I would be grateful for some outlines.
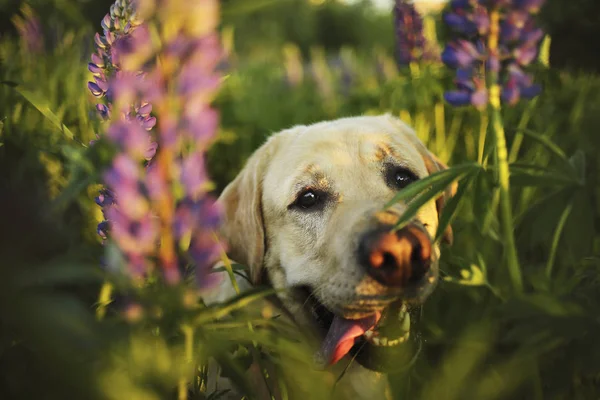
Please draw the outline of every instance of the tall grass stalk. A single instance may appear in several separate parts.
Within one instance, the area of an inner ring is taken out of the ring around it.
[[[523,130],[525,130],[531,118],[531,116],[537,104],[538,98],[535,98],[530,101],[525,109],[517,127],[517,131],[510,149],[508,159],[509,163],[515,162],[517,160],[518,156],[524,137]]]

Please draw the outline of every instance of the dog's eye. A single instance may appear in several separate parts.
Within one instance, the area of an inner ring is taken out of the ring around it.
[[[411,183],[418,180],[418,177],[414,173],[407,169],[402,167],[393,167],[389,168],[386,174],[386,180],[389,186],[395,189],[403,189]]]
[[[290,206],[305,210],[309,210],[314,209],[322,205],[325,197],[323,193],[313,189],[306,189],[298,195],[295,202]]]
[[[314,207],[319,201],[319,194],[311,190],[308,190],[299,196],[297,203],[301,208],[306,209]]]

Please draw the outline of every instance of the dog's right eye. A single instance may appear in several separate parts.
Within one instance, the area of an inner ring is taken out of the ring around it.
[[[295,201],[290,207],[298,208],[304,210],[310,210],[315,209],[323,204],[323,201],[325,197],[323,193],[313,189],[306,189],[298,195]]]

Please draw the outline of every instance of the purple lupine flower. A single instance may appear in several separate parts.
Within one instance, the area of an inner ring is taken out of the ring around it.
[[[488,101],[488,95],[487,88],[485,84],[485,78],[477,73],[473,72],[471,68],[465,69],[458,68],[455,81],[458,90],[446,92],[443,97],[450,103],[456,106],[465,106],[471,104],[479,108],[482,108],[486,106]]]
[[[533,15],[538,12],[545,0],[453,0],[450,4],[450,11],[445,14],[444,21],[454,31],[455,39],[448,44],[442,54],[442,61],[449,67],[457,70],[456,84],[457,90],[446,93],[444,97],[451,104],[456,106],[471,105],[482,108],[488,104],[488,94],[485,83],[486,70],[494,75],[501,86],[501,99],[505,104],[514,105],[522,98],[532,98],[541,92],[541,86],[533,84],[532,78],[522,69],[532,63],[538,55],[539,45],[544,32],[535,26]],[[492,12],[499,16],[500,20],[498,43],[495,48],[488,48]]]
[[[136,14],[134,7],[134,0],[118,0],[110,7],[110,13],[103,18],[101,25],[103,29],[103,35],[96,33],[94,39],[97,49],[96,53],[92,54],[91,61],[88,65],[88,70],[94,75],[94,82],[89,82],[88,87],[94,96],[100,98],[105,97],[108,87],[108,79],[112,78],[115,73],[121,69],[118,59],[117,43],[126,39],[139,27],[141,23]]]
[[[133,0],[117,0],[111,7],[109,13],[102,20],[103,35],[96,33],[94,39],[97,50],[91,57],[91,61],[88,65],[88,70],[93,74],[93,81],[88,82],[88,90],[101,101],[95,106],[102,120],[106,121],[112,119],[114,92],[119,91],[119,95],[126,108],[117,110],[117,118],[123,118],[117,123],[112,125],[107,132],[107,137],[130,153],[135,158],[141,157],[149,162],[157,151],[157,144],[146,131],[150,131],[156,123],[156,119],[150,115],[152,107],[148,102],[139,103],[138,107],[132,106],[133,99],[137,97],[137,86],[141,85],[142,72],[124,69],[119,56],[120,49],[124,47],[128,49],[136,46],[141,47],[142,38],[147,36],[145,28],[137,17],[134,6]],[[111,226],[107,221],[101,221],[102,229],[99,225],[98,232],[102,239],[106,239],[107,229]],[[99,204],[103,209],[103,214],[106,219],[106,204]],[[122,92],[129,90],[129,101]],[[133,119],[138,123],[132,125],[127,122]],[[137,84],[129,84],[134,80]],[[91,145],[96,141],[90,141]]]
[[[501,100],[507,104],[514,105],[521,98],[530,98],[542,91],[522,69],[532,63],[538,55],[539,43],[543,36],[542,30],[536,27],[532,16],[541,8],[544,0],[453,0],[450,4],[450,10],[444,17],[445,22],[454,32],[457,37],[447,45],[442,54],[442,61],[451,68],[457,69],[456,90],[446,93],[444,97],[451,104],[458,106],[471,104],[479,108],[485,107],[488,103],[487,92],[485,88],[485,70],[489,71],[497,76],[502,91]],[[493,12],[500,15],[500,28],[497,47],[492,50],[487,45],[490,32],[490,15]]]
[[[185,4],[189,14],[171,13],[173,4],[184,0],[171,0],[168,7],[160,0],[148,8],[144,0],[137,0],[141,10],[152,11],[143,17],[148,21],[141,24],[130,0],[118,0],[102,23],[104,35],[97,35],[95,39],[98,49],[88,67],[96,79],[88,84],[93,94],[108,102],[96,107],[102,116],[111,120],[105,136],[117,146],[118,153],[103,178],[108,188],[102,190],[96,201],[103,209],[107,221],[100,224],[98,230],[101,236],[110,238],[117,245],[134,276],[142,276],[157,263],[168,282],[179,282],[179,267],[190,259],[196,264],[197,278],[201,285],[209,284],[208,267],[218,256],[220,249],[212,233],[220,221],[221,210],[207,193],[208,179],[206,172],[204,150],[214,138],[218,125],[218,114],[209,105],[220,83],[220,77],[216,71],[223,54],[218,38],[214,32],[216,23],[206,11],[218,6],[217,0],[207,0]],[[160,26],[169,25],[169,36],[160,38],[158,43],[149,34],[151,23],[156,24],[157,32],[165,32]],[[203,21],[211,29],[198,29]],[[160,63],[152,62],[160,57]]]
[[[432,48],[432,44],[427,42],[423,33],[423,19],[416,9],[413,3],[406,0],[396,0],[394,7],[394,21],[396,36],[396,44],[397,62],[399,66],[407,66],[412,62],[433,60],[436,58],[434,49]]]
[[[111,221],[110,237],[115,240],[120,249],[129,257],[134,256],[149,256],[155,251],[159,233],[159,224],[157,218],[147,214],[138,219],[133,219],[121,212],[121,209],[116,207],[109,210],[109,221]]]
[[[44,50],[44,36],[42,26],[38,17],[31,7],[26,4],[21,9],[22,17],[18,16],[13,18],[13,22],[18,32],[21,39],[29,53],[36,54],[42,53]]]

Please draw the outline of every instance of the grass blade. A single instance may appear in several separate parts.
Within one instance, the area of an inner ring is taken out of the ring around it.
[[[475,163],[468,163],[455,166],[432,174],[410,185],[396,194],[393,199],[388,202],[384,208],[388,208],[400,201],[408,201],[431,186],[440,182],[446,182],[445,187],[469,171],[478,170],[482,167]]]
[[[538,170],[535,168],[531,168],[512,165],[510,167],[511,184],[515,186],[572,186],[577,185],[580,183],[571,177],[565,175],[559,172]]]
[[[568,158],[559,146],[554,143],[551,139],[546,136],[539,134],[527,129],[519,129],[516,133],[521,133],[533,139],[542,145],[553,154],[560,159],[566,163],[568,163]]]
[[[435,184],[427,185],[426,189],[422,190],[420,194],[412,199],[408,207],[402,215],[394,228],[396,230],[401,228],[405,225],[414,217],[421,207],[430,201],[436,199],[443,194],[446,189],[451,183],[460,178],[469,172],[473,173],[474,169],[468,168],[470,169],[455,170],[451,173],[441,174],[449,170],[443,171],[437,176],[432,175],[435,179],[428,180],[428,183],[434,180]],[[477,164],[474,165],[478,168]]]
[[[556,257],[561,236],[566,222],[570,215],[574,203],[570,203],[563,211],[561,215],[557,226],[553,236],[551,248],[546,267],[546,275],[549,280],[552,276],[552,273],[554,264]]]
[[[63,133],[68,139],[75,140],[75,135],[70,131],[68,127],[63,124],[60,119],[50,108],[49,101],[42,96],[41,94],[24,88],[11,82],[2,81],[2,84],[10,87],[22,96],[43,115],[49,121]]]
[[[265,290],[264,288],[258,288],[253,290],[249,290],[231,300],[223,305],[208,309],[202,313],[195,319],[195,323],[199,325],[213,320],[222,318],[230,314],[235,311],[243,308],[254,302],[276,293],[276,290],[272,289]]]
[[[461,181],[455,195],[448,201],[441,214],[437,231],[435,237],[436,242],[442,237],[446,229],[452,222],[467,190],[471,185],[471,184],[478,174],[471,172],[469,172]]]

